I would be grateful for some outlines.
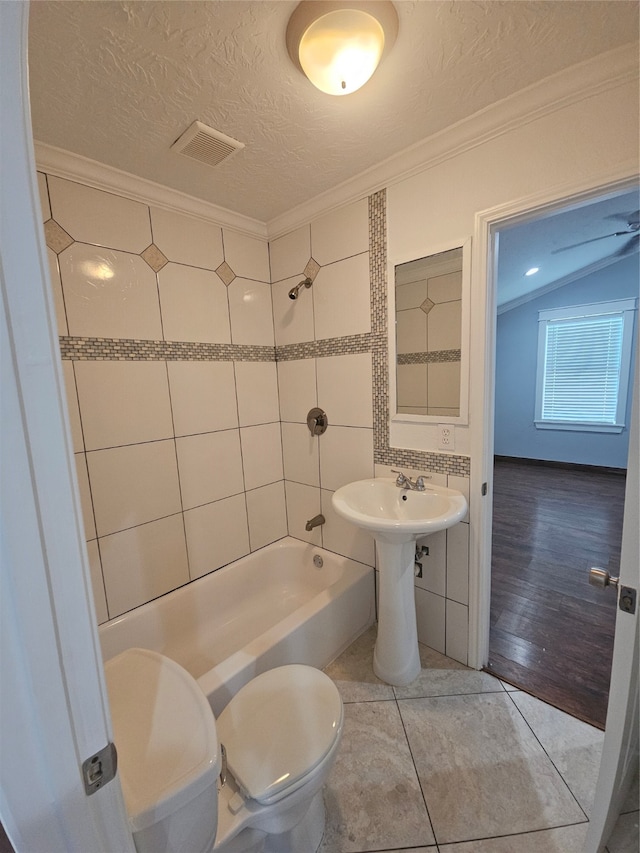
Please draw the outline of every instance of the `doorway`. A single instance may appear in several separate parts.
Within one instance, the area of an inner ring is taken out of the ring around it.
[[[637,302],[639,223],[637,192],[613,194],[503,228],[497,235],[497,307],[491,608],[488,669],[506,681],[602,729],[605,724],[616,614],[615,595],[588,585],[588,568],[599,565],[613,576],[618,575],[628,444],[631,386],[621,391],[625,396],[622,429],[605,426],[605,432],[536,423],[540,416],[535,379],[540,370],[540,317],[563,306],[618,305],[627,298]],[[632,344],[638,337],[634,311]]]

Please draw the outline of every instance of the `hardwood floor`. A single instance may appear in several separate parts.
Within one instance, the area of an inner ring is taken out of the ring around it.
[[[574,716],[604,729],[605,724],[616,613],[616,597],[613,590],[599,590],[588,584],[588,568],[600,565],[614,575],[618,574],[624,502],[625,477],[617,473],[552,467],[496,458],[494,470],[494,507],[490,652],[488,671]]]

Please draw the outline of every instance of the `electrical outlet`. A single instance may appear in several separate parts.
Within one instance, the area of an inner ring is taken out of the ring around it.
[[[455,428],[453,425],[442,424],[438,425],[439,433],[439,450],[452,451],[455,447],[455,436],[454,432]]]

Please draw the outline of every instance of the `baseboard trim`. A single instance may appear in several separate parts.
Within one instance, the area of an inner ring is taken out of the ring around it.
[[[602,466],[588,465],[577,463],[549,460],[544,460],[522,457],[517,457],[494,455],[494,462],[510,464],[516,464],[580,471],[595,473],[605,473],[626,476],[627,468],[619,468]]]

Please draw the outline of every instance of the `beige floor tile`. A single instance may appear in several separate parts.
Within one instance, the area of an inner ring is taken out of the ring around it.
[[[375,853],[437,853],[437,846],[433,845],[434,846],[422,847],[424,846],[390,850],[378,851],[376,849]]]
[[[635,774],[633,775],[629,790],[622,807],[621,812],[624,813],[638,810],[638,804],[640,801],[640,783],[638,761],[637,755],[636,757],[636,765]]]
[[[420,657],[422,669],[420,675],[407,686],[394,688],[397,699],[494,692],[503,693],[504,689],[500,681],[488,673],[476,671],[420,643]]]
[[[639,849],[639,811],[620,815],[609,840],[606,846],[608,853],[636,853]]]
[[[434,698],[398,700],[398,703],[438,844],[533,831],[585,821],[584,814],[510,698],[505,692]]]
[[[375,624],[363,634],[332,663],[324,670],[336,684],[345,703],[372,701],[390,699],[394,698],[393,688],[376,677],[373,671],[373,650],[377,634],[377,628]]]
[[[582,853],[588,825],[584,824],[498,838],[493,838],[477,841],[440,845],[439,849],[440,853]]]
[[[325,789],[325,801],[327,812],[325,835],[319,853],[346,853],[432,845],[435,841],[395,701],[348,704],[345,708],[345,730],[338,757]]]
[[[593,803],[599,768],[604,733],[597,729],[525,693],[518,691],[509,694],[523,715],[546,752],[560,773],[587,815],[590,813]]]

